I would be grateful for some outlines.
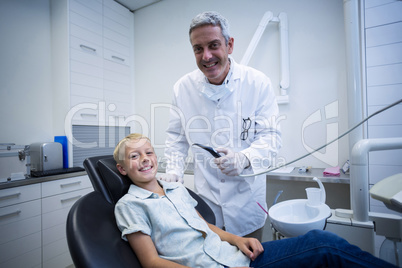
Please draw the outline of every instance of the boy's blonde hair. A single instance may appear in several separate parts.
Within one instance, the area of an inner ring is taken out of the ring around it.
[[[116,145],[113,155],[115,162],[122,165],[124,163],[125,155],[125,146],[127,142],[132,141],[144,139],[148,141],[149,142],[151,142],[149,138],[141,134],[137,133],[134,133],[130,134],[124,138]]]

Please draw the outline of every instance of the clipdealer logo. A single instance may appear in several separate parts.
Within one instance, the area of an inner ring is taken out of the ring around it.
[[[302,143],[304,148],[315,157],[321,161],[331,166],[338,166],[338,140],[330,144],[325,147],[325,152],[315,151],[315,148],[310,147],[306,142],[306,138],[305,133],[308,128],[317,123],[318,123],[336,118],[338,118],[339,113],[338,108],[338,101],[334,101],[324,107],[324,112],[320,109],[311,114],[303,123],[302,128],[301,134],[302,138]],[[333,123],[326,123],[326,142],[330,142],[338,137],[338,121]]]

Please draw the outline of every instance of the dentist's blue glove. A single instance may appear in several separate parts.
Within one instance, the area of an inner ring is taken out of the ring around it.
[[[159,180],[162,180],[168,182],[179,182],[184,183],[184,182],[183,178],[175,174],[165,173],[161,173],[163,174],[157,174],[156,178]]]
[[[215,150],[219,153],[223,153],[225,155],[223,156],[215,159],[214,162],[222,172],[223,173],[229,176],[237,176],[241,174],[244,169],[249,167],[250,166],[250,162],[248,158],[241,152],[235,152],[227,148],[218,148]]]

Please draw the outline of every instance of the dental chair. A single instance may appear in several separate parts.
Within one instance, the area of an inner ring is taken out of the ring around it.
[[[87,158],[84,162],[84,166],[93,186],[94,191],[82,197],[74,204],[69,212],[66,225],[67,239],[70,252],[75,267],[110,267],[133,268],[141,266],[129,243],[121,239],[121,233],[117,227],[114,215],[114,207],[116,203],[128,190],[132,182],[128,177],[120,174],[116,167],[116,163],[112,156],[98,156]],[[215,225],[215,217],[209,206],[196,194],[188,189],[189,193],[198,203],[196,208],[206,221]]]

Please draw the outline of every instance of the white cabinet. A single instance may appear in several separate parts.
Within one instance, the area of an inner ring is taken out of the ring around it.
[[[61,118],[66,118],[66,125],[76,124],[85,125],[115,125],[116,117],[128,117],[134,113],[133,52],[133,39],[134,31],[133,27],[134,15],[129,10],[112,0],[51,0],[52,24],[52,42],[54,58],[54,88],[58,93],[55,102],[59,104],[54,112],[60,114]],[[65,126],[60,124],[59,128]]]
[[[40,184],[30,185],[0,190],[0,267],[41,267],[41,193]]]
[[[68,213],[72,205],[80,198],[93,190],[89,179],[86,175],[71,178],[42,183],[42,260],[44,268],[50,267],[48,268],[66,267],[73,264],[72,260],[69,253],[66,236],[66,221]]]
[[[17,187],[0,190],[0,267],[10,268],[19,267],[32,267],[55,268],[72,266],[73,264],[68,248],[66,236],[66,221],[68,213],[72,205],[80,198],[94,190],[87,175],[63,179]]]

